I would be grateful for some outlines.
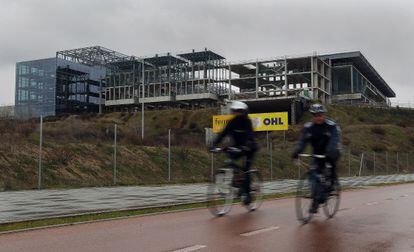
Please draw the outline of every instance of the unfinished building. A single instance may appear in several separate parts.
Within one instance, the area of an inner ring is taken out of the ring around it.
[[[109,71],[105,79],[105,106],[107,110],[118,110],[132,108],[143,105],[149,108],[153,108],[160,109],[169,107],[184,108],[201,108],[211,106],[215,106],[220,99],[220,96],[227,93],[227,85],[225,85],[225,64],[224,57],[206,49],[201,51],[172,55],[168,53],[164,55],[156,55],[152,57],[147,57],[125,63],[115,71]]]
[[[184,53],[176,53],[156,54],[150,57],[129,56],[100,46],[89,47],[57,52],[55,60],[47,59],[47,64],[42,68],[44,60],[18,63],[16,73],[16,103],[22,109],[15,112],[26,111],[34,94],[41,92],[41,88],[27,84],[40,77],[38,73],[47,73],[50,92],[47,102],[37,99],[35,102],[39,109],[31,116],[54,115],[65,113],[116,111],[136,111],[143,107],[147,109],[159,109],[172,108],[195,109],[222,105],[231,100],[239,100],[248,103],[252,112],[289,111],[292,124],[302,114],[310,100],[318,100],[325,103],[333,102],[367,104],[385,106],[389,104],[388,98],[396,95],[360,52],[339,53],[326,55],[285,56],[261,60],[234,62],[226,60],[224,56],[206,48],[202,50],[194,50]],[[48,106],[46,115],[42,106]]]

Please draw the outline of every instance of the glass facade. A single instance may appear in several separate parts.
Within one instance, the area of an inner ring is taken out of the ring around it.
[[[56,81],[57,85],[56,98],[56,110],[57,114],[62,114],[67,113],[69,114],[83,112],[97,112],[99,109],[99,90],[100,80],[105,78],[105,69],[98,67],[84,65],[59,59],[57,61],[57,76]]]
[[[352,92],[351,89],[351,70],[352,66],[342,66],[340,67],[334,67],[332,70],[332,92],[334,95],[337,94],[348,94]]]
[[[60,59],[52,58],[16,63],[16,88],[15,101],[16,109],[15,113],[17,118],[27,118],[45,116],[54,116],[61,113],[71,113],[85,111],[93,111],[98,109],[99,99],[99,82],[105,75],[105,70],[99,67],[92,67]]]
[[[56,62],[56,58],[50,58],[46,59],[38,60],[16,63],[16,91],[15,100],[16,110],[15,112],[17,117],[22,118],[39,117],[40,115],[47,116],[51,116],[55,115],[55,96]]]
[[[358,69],[351,65],[347,65],[345,66],[341,66],[333,67],[332,72],[333,85],[332,88],[333,95],[348,94],[360,93],[366,98],[373,102],[386,103],[387,99],[369,80],[358,71]]]

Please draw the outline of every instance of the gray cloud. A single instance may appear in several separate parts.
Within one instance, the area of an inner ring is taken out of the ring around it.
[[[414,1],[408,0],[381,1],[377,0],[350,0],[346,1],[334,0],[271,0],[267,1],[233,0],[212,0],[206,1],[184,0],[148,0],[144,1],[128,0],[58,0],[54,1],[42,0],[2,0],[0,12],[0,89],[2,93],[0,103],[12,103],[14,99],[14,63],[19,61],[52,56],[58,50],[94,45],[102,45],[121,52],[138,56],[173,51],[179,51],[207,47],[217,50],[232,61],[237,60],[316,52],[321,53],[348,50],[361,50],[383,77],[396,91],[399,100],[413,100],[414,90],[408,76],[413,65],[414,53],[412,46],[414,42]]]

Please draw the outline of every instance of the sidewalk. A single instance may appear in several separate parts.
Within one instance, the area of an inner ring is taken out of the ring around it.
[[[60,190],[40,190],[20,191],[0,192],[0,223],[72,214],[89,212],[115,210],[131,208],[140,208],[165,205],[187,203],[202,201],[206,199],[207,184],[192,184],[188,185],[146,186],[113,187],[99,188],[64,189]],[[414,174],[400,175],[376,176],[342,178],[341,182],[343,186],[365,186],[373,184],[414,181]],[[292,192],[296,189],[297,180],[278,180],[280,181],[264,182],[264,194],[270,194]]]

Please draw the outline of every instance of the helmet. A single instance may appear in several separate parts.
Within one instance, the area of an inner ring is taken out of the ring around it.
[[[322,114],[327,112],[327,109],[321,104],[312,104],[310,107],[309,112],[313,114],[320,114],[318,113]]]
[[[233,110],[240,110],[247,111],[248,109],[248,105],[243,102],[237,101],[233,101],[230,106],[230,109]]]

